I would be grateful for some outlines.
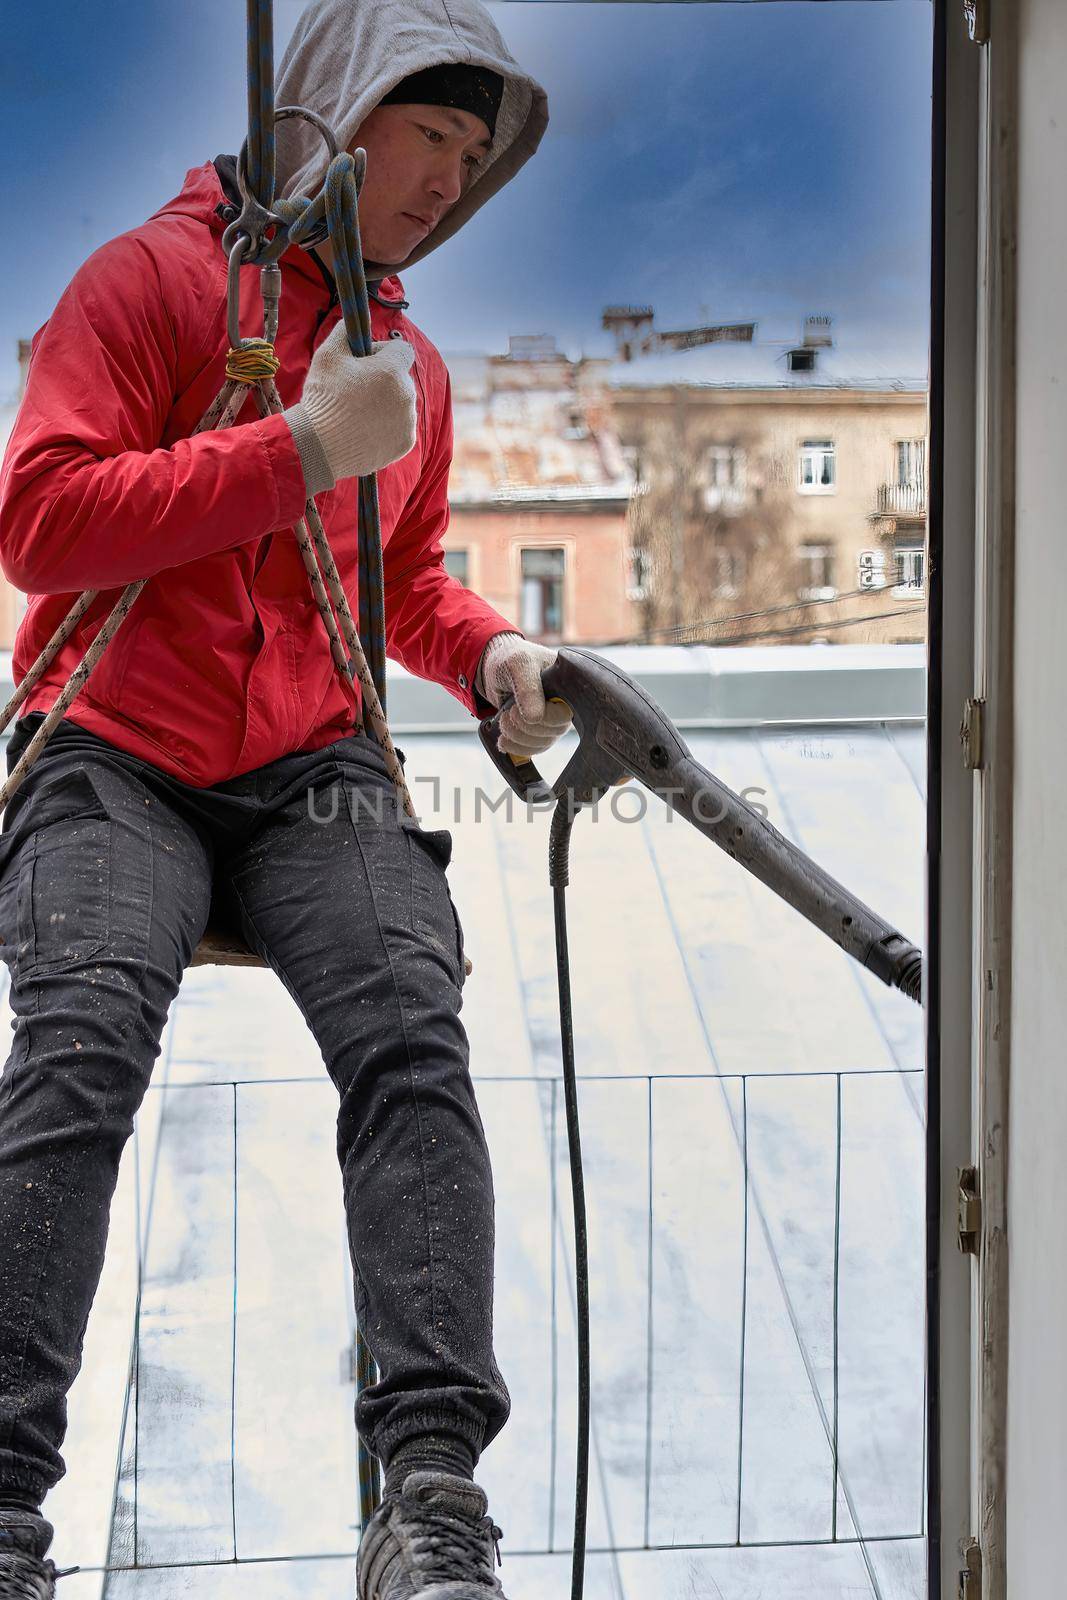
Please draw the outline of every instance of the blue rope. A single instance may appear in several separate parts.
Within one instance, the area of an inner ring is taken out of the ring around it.
[[[249,0],[247,14],[248,108],[249,119],[248,166],[249,187],[253,196],[265,210],[269,211],[274,199],[275,175],[274,73],[273,68],[273,0]]]

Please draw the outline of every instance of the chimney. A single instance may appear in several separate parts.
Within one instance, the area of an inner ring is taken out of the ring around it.
[[[832,346],[832,317],[828,315],[812,315],[805,318],[803,341],[803,345],[807,348]]]
[[[25,391],[31,348],[30,341],[19,339],[18,344],[19,382],[19,398],[21,399]]]
[[[613,332],[615,337],[617,358],[628,362],[648,348],[651,341],[654,307],[608,306],[602,312],[602,327]]]

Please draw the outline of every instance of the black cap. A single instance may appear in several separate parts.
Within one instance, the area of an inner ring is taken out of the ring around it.
[[[503,94],[504,80],[501,75],[487,68],[461,63],[444,63],[420,71],[404,79],[385,95],[379,104],[406,103],[448,106],[471,112],[481,118],[488,126],[491,136],[495,136],[496,122]]]

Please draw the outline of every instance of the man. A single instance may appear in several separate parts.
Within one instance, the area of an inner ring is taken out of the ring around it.
[[[279,70],[278,103],[308,106],[369,157],[359,214],[372,301],[373,354],[353,359],[343,338],[328,251],[285,253],[278,352],[285,414],[258,420],[250,402],[234,429],[190,435],[222,382],[226,350],[223,230],[238,206],[232,157],[192,170],[176,200],[89,259],[34,342],[26,393],[0,479],[0,563],[31,599],[14,651],[18,681],[83,588],[101,592],[28,700],[8,750],[12,765],[125,582],[149,579],[132,613],[8,808],[0,848],[0,939],[10,971],[15,1040],[0,1086],[0,1600],[54,1593],[43,1498],[61,1475],[67,1404],[100,1271],[118,1162],[155,1060],[168,1009],[212,908],[235,922],[296,998],[339,1093],[338,1142],[359,1317],[382,1374],[356,1406],[359,1432],[385,1465],[385,1499],[361,1543],[357,1583],[360,1600],[479,1600],[503,1593],[493,1568],[499,1536],[473,1475],[479,1454],[505,1423],[510,1402],[492,1351],[493,1203],[491,1174],[460,1021],[463,941],[445,876],[452,836],[420,829],[398,809],[379,749],[358,725],[358,695],[338,677],[290,528],[314,493],[354,611],[358,475],[379,471],[388,650],[413,672],[442,683],[477,716],[517,694],[504,722],[504,748],[534,755],[562,732],[566,714],[544,701],[539,675],[553,655],[451,578],[442,565],[452,427],[447,371],[437,351],[408,319],[398,271],[444,242],[533,155],[548,119],[544,91],[517,66],[477,0],[314,0],[302,16]],[[328,159],[318,132],[290,122],[279,131],[279,193],[315,193]],[[256,273],[242,273],[241,334],[260,333]]]

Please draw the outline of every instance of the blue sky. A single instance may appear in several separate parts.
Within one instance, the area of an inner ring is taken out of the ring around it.
[[[928,0],[794,0],[741,4],[518,4],[494,1],[490,7],[514,55],[549,91],[550,125],[537,156],[461,233],[404,276],[413,317],[444,350],[504,350],[509,333],[554,332],[570,354],[609,354],[599,315],[607,302],[654,304],[659,326],[683,326],[699,320],[757,320],[759,337],[794,338],[806,313],[830,313],[840,340],[925,349],[928,321],[932,8]],[[102,242],[139,222],[179,188],[186,168],[240,144],[245,112],[243,0],[109,0],[105,7],[74,5],[71,0],[5,1],[0,77],[7,114],[7,281],[0,302],[0,398],[15,391],[15,341],[36,331],[80,262]],[[299,0],[275,0],[278,55],[301,8]]]

